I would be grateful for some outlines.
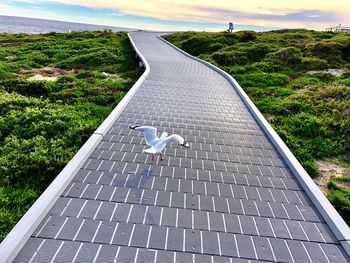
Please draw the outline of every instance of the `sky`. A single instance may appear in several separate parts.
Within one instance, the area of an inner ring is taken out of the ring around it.
[[[321,30],[341,24],[345,26],[350,26],[350,0],[228,0],[0,0],[0,15],[18,16],[85,23],[151,30],[173,30],[222,31],[228,28],[228,22],[233,22],[236,30],[243,30],[247,29],[259,31],[284,28],[303,28]]]

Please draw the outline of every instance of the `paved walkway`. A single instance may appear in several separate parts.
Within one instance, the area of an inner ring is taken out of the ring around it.
[[[94,262],[163,262],[272,262],[349,262],[347,255],[258,125],[238,95],[226,79],[209,68],[183,55],[160,40],[153,33],[133,33],[132,38],[151,66],[150,74],[110,130],[18,255],[15,262]],[[142,124],[156,126],[159,131],[182,134],[192,144],[190,149],[167,147],[165,160],[152,162],[142,151],[145,147],[144,138],[136,131],[128,129],[129,124]]]

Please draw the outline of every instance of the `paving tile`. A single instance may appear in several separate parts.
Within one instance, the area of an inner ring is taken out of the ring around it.
[[[91,242],[98,227],[98,221],[86,219],[80,228],[80,229],[76,237],[75,236],[75,240],[80,241],[82,241]]]
[[[112,244],[123,245],[128,245],[130,240],[131,234],[133,228],[133,224],[119,223],[117,228],[115,231],[114,237],[112,241]]]
[[[201,236],[200,231],[196,230],[185,229],[185,252],[197,253],[201,253],[201,244],[202,246],[201,240]]]
[[[342,263],[349,262],[348,257],[346,254],[346,253],[342,247],[340,247],[340,245],[324,244],[320,244],[320,245],[327,256],[330,262],[340,262]]]
[[[216,213],[207,213],[207,216],[210,223],[209,225],[209,229],[213,231],[215,231],[224,232],[225,230],[226,222],[224,222],[224,214]]]
[[[116,204],[114,203],[106,202],[102,202],[102,203],[99,210],[98,211],[95,217],[96,219],[105,220],[110,220],[112,216],[114,210],[116,206]]]
[[[150,262],[154,262],[155,254],[156,250],[144,249],[140,248],[138,253],[137,255],[136,262],[145,263]]]
[[[202,233],[203,247],[203,251],[205,254],[220,255],[219,244],[218,233],[206,231],[203,231]]]
[[[258,231],[259,235],[262,236],[269,237],[273,237],[274,235],[274,233],[268,218],[260,217],[254,217],[254,220],[256,224]]]
[[[62,246],[59,250],[55,257],[55,261],[53,262],[73,262],[73,260],[77,254],[78,251],[82,243],[78,242],[64,241]]]
[[[166,227],[152,227],[150,231],[151,231],[149,243],[149,248],[158,249],[165,249],[166,237],[166,231],[167,233]]]
[[[253,236],[253,240],[254,244],[258,259],[261,260],[271,261],[275,261],[275,257],[270,246],[270,244],[268,240],[268,238],[264,237]]]
[[[182,251],[183,249],[184,234],[184,230],[179,228],[169,228],[168,236],[167,245],[166,249],[176,251]]]
[[[178,212],[178,227],[188,228],[192,228],[192,214],[190,210],[188,210],[180,209]]]
[[[212,256],[208,255],[198,254],[194,254],[194,262],[195,262],[211,263],[212,261]]]
[[[122,204],[118,203],[116,208],[115,209],[112,220],[115,221],[122,222],[126,222],[127,219],[130,211],[131,209],[131,205],[129,204]]]
[[[27,242],[19,253],[16,257],[14,261],[15,262],[30,262],[30,261],[34,254],[37,250],[42,244],[44,241],[45,243],[45,239],[37,238],[29,238],[28,242]]]
[[[98,201],[88,200],[82,210],[81,211],[80,210],[79,217],[86,218],[94,218],[95,215],[101,204],[102,203]]]
[[[82,245],[80,249],[78,254],[76,255],[75,262],[92,262],[96,256],[99,246],[98,244],[86,243],[82,243]]]
[[[310,242],[305,242],[304,245],[310,257],[312,262],[328,262],[328,260],[326,256],[322,250],[319,244]]]
[[[110,243],[113,236],[114,231],[117,227],[117,223],[115,222],[102,221],[100,225],[97,232],[96,231],[96,236],[95,236],[93,241],[99,243],[103,243],[108,244]]]
[[[174,261],[174,252],[162,250],[158,250],[156,261],[159,262],[169,263],[173,263]]]
[[[316,227],[315,223],[309,222],[300,222],[301,225],[307,236],[310,241],[319,242],[325,242],[323,237],[321,233],[317,227]]]
[[[237,250],[237,246],[236,241],[234,234],[223,233],[219,233],[219,239],[222,255],[231,257],[235,257],[238,256]]]
[[[236,235],[236,241],[237,243],[239,256],[245,258],[256,259],[256,255],[255,254],[252,240],[250,236],[246,235]]]
[[[270,221],[274,232],[276,236],[276,237],[281,238],[291,238],[289,231],[284,222],[284,220],[280,219],[271,219]]]
[[[66,222],[61,230],[57,236],[57,238],[62,239],[69,240],[73,240],[77,233],[83,222],[83,220],[82,218],[78,218],[70,217]]]
[[[131,241],[130,246],[139,247],[147,247],[147,243],[150,229],[150,226],[137,224],[134,229]]]
[[[311,262],[305,249],[304,245],[300,242],[292,240],[286,240],[287,243],[292,255],[295,262]]]
[[[66,217],[52,216],[43,228],[38,235],[43,238],[54,238],[58,232],[61,228],[67,218]]]
[[[246,200],[242,199],[241,202],[243,206],[243,208],[245,215],[259,215],[257,208],[257,206],[256,206],[254,201],[252,200]]]
[[[239,217],[241,224],[243,232],[243,234],[248,235],[258,235],[258,233],[255,221],[254,221],[253,217],[247,216],[239,216]]]
[[[116,260],[118,262],[134,262],[136,255],[137,248],[131,247],[121,246]]]

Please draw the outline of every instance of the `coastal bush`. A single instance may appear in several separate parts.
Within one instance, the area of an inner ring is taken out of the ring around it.
[[[245,87],[254,87],[258,86],[262,87],[275,86],[281,86],[285,85],[288,81],[288,76],[284,75],[285,74],[273,73],[247,73],[249,74],[239,75],[236,77],[240,84],[241,85]]]
[[[339,42],[331,41],[322,41],[315,43],[309,44],[309,45],[305,47],[310,51],[313,56],[326,60],[331,67],[337,67],[343,64],[342,56],[342,52],[340,50],[342,46]]]
[[[240,42],[246,42],[251,41],[256,39],[256,32],[252,31],[240,31],[236,33],[237,36]]]
[[[329,190],[327,197],[332,204],[337,210],[347,223],[349,226],[350,224],[350,193],[349,189],[346,188],[338,185],[333,181],[331,180],[328,184],[327,186]]]
[[[66,164],[117,104],[141,74],[135,54],[130,44],[126,33],[100,32],[75,32],[70,34],[53,33],[40,35],[10,34],[0,34],[0,42],[12,43],[5,48],[0,45],[0,52],[5,59],[0,61],[0,242]],[[58,81],[29,80],[35,73],[44,76],[56,76]],[[107,72],[109,77],[101,72]]]
[[[118,63],[120,58],[117,56],[118,52],[117,50],[113,50],[103,49],[105,50],[100,50],[86,54],[71,57],[58,63],[57,66],[59,67],[71,69],[73,68],[84,69],[93,69],[97,67],[101,67],[105,65],[109,65],[114,63]]]
[[[300,50],[294,47],[288,47],[280,50],[276,52],[271,53],[266,57],[266,61],[269,61],[273,63],[277,63],[292,67],[294,68],[298,66],[301,62],[302,58],[302,54]]]
[[[305,70],[318,70],[330,68],[327,60],[318,58],[319,57],[303,57],[301,60],[301,67]]]
[[[217,48],[213,47],[210,42],[208,44],[208,41],[206,37],[201,35],[195,35],[190,38],[182,43],[181,46],[185,51],[189,51],[195,55],[198,56],[199,54],[206,53],[206,51],[211,52],[209,51],[213,51]],[[207,49],[210,47],[211,47],[209,50]]]

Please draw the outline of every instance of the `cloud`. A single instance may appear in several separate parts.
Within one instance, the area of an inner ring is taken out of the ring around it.
[[[121,17],[119,16],[123,16],[126,14],[120,13],[113,12],[113,13],[106,14],[109,16],[116,16]]]
[[[120,14],[140,16],[163,20],[212,23],[228,23],[231,19],[240,24],[245,24],[278,27],[294,27],[323,28],[335,24],[350,24],[350,18],[349,14],[350,6],[350,1],[340,0],[295,0],[291,1],[271,0],[249,0],[245,1],[237,0],[218,0],[214,1],[192,0],[134,0],[130,1],[112,0],[35,0],[36,6],[40,3],[52,2],[61,3],[69,5],[78,5],[86,7],[113,10],[118,17]]]
[[[3,9],[11,7],[7,4],[0,3],[0,9]]]

